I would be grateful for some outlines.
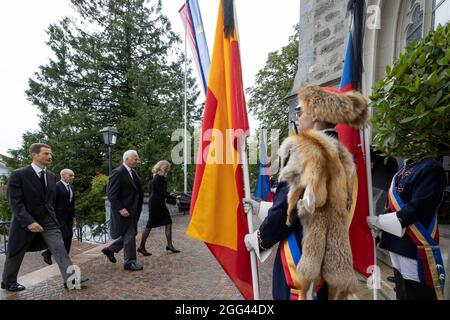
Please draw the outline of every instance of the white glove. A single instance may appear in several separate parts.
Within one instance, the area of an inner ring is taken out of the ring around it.
[[[248,251],[255,250],[254,246],[253,248],[254,240],[253,242],[252,238],[255,233],[251,233],[253,234],[246,234],[244,238],[244,242]]]
[[[380,231],[380,227],[379,229],[378,224],[379,217],[377,216],[368,216],[366,219],[368,225],[370,229],[374,230],[375,231]]]
[[[243,201],[244,211],[247,215],[251,208],[254,215],[258,215],[259,214],[260,206],[260,202],[258,202],[250,198],[244,198]]]
[[[260,261],[263,262],[269,257],[272,250],[272,248],[270,248],[261,252],[260,251],[258,235],[259,230],[256,231],[250,234],[246,234],[244,238],[244,242],[246,246],[246,247],[249,252],[253,250]]]
[[[406,228],[402,228],[401,224],[395,212],[390,212],[392,213],[385,214],[378,216],[371,216],[367,217],[367,223],[370,228],[375,231],[378,232],[381,230],[389,233],[394,235],[398,237],[403,237],[405,232]]]
[[[366,219],[368,226],[371,230],[373,237],[381,236],[381,230],[378,226],[378,216],[368,216]]]

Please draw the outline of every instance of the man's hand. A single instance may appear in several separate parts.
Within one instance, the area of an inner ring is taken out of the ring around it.
[[[27,226],[27,227],[30,232],[37,233],[43,232],[44,230],[40,224],[36,222],[35,222],[31,224]]]
[[[250,211],[250,207],[252,209],[252,213],[255,215],[258,215],[259,213],[260,207],[260,203],[250,198],[244,198],[243,201],[244,211],[246,214]]]
[[[123,208],[125,209],[121,209],[119,212],[121,216],[126,217],[130,216],[130,215],[127,209]]]

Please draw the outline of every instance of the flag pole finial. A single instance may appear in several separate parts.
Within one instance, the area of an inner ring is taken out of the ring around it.
[[[234,33],[235,24],[234,17],[234,0],[222,0],[223,12],[224,30],[225,38],[232,37]]]

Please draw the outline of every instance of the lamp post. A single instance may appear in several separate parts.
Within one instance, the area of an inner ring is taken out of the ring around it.
[[[112,146],[116,144],[117,140],[117,136],[118,132],[116,128],[111,125],[110,125],[99,131],[103,134],[104,144],[108,146],[108,156],[109,170],[108,175],[110,175],[112,170]]]

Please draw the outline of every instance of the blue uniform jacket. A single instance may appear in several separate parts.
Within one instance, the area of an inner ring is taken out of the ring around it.
[[[397,191],[402,200],[405,204],[404,208],[397,212],[397,217],[401,219],[402,227],[406,227],[419,221],[427,229],[442,199],[444,189],[446,185],[446,177],[443,167],[437,162],[429,158],[425,158],[415,165],[411,165],[405,170],[406,174],[399,174],[396,181]],[[405,234],[401,238],[383,231],[379,247],[409,258],[417,259],[417,248],[414,242]],[[399,173],[403,170],[404,164],[400,166]],[[388,208],[385,213],[392,212]]]
[[[294,231],[295,236],[298,245],[301,251],[301,242],[303,234],[302,226],[298,220],[289,228],[286,224],[288,203],[287,202],[287,196],[290,188],[286,182],[280,182],[276,191],[274,198],[273,205],[269,210],[268,214],[259,228],[261,240],[261,249],[269,248],[277,243],[287,239],[291,231]],[[272,287],[272,292],[274,300],[290,300],[290,289],[287,284],[284,273],[280,252],[280,248],[278,247],[274,263]],[[317,300],[327,300],[328,292],[328,287],[325,282],[317,294]],[[337,139],[339,134],[334,129],[323,131],[328,135]]]

